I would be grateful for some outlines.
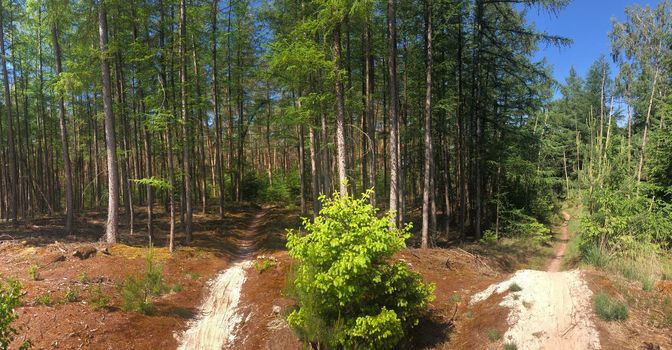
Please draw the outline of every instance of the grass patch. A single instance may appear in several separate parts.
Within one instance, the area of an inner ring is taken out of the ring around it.
[[[511,292],[517,292],[522,291],[522,287],[517,284],[515,282],[510,285],[509,290]]]
[[[200,275],[198,273],[194,272],[189,272],[188,275],[191,280],[195,280],[194,281],[199,279],[200,277]]]
[[[273,268],[278,265],[277,264],[277,260],[273,257],[259,256],[261,257],[258,257],[253,266],[259,273],[262,273],[267,270]]]
[[[511,343],[509,342],[504,344],[504,350],[517,350],[518,348],[516,344],[515,343]]]
[[[31,280],[36,281],[40,278],[39,271],[39,266],[35,264],[29,267],[28,272],[29,276]]]
[[[81,272],[78,276],[78,281],[83,284],[87,284],[90,283],[90,279],[87,273],[85,272]]]
[[[625,303],[614,300],[604,293],[597,293],[593,298],[594,306],[596,313],[602,320],[609,321],[622,321],[628,319],[628,309]]]
[[[52,300],[49,294],[45,293],[37,297],[35,301],[37,305],[49,306],[52,304]]]
[[[74,302],[78,300],[79,298],[79,292],[78,288],[74,287],[76,288],[68,288],[65,293],[63,297],[63,302]]]
[[[607,267],[610,261],[609,256],[598,247],[596,246],[591,246],[585,250],[582,261],[586,264],[594,266],[603,269]]]
[[[155,262],[154,254],[154,250],[151,246],[147,249],[146,256],[146,266],[143,275],[138,276],[134,275],[128,276],[126,278],[120,287],[120,291],[122,298],[122,309],[125,311],[136,311],[147,315],[153,313],[155,308],[150,299],[154,296],[158,296],[171,291],[182,291],[181,285],[170,286],[166,284],[163,279],[162,267]]]
[[[492,329],[486,331],[486,335],[488,339],[491,343],[493,343],[501,339],[501,334],[499,331]]]
[[[95,310],[99,310],[108,307],[110,300],[108,296],[103,292],[101,283],[89,288],[87,301],[91,306]]]

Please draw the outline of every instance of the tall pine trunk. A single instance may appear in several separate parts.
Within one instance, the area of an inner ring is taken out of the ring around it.
[[[388,44],[388,77],[389,99],[389,122],[390,126],[389,141],[390,177],[390,185],[389,210],[395,213],[392,219],[392,224],[396,225],[399,219],[399,162],[398,141],[399,127],[397,81],[396,54],[396,26],[395,5],[394,0],[387,0],[387,22]]]
[[[424,168],[423,191],[422,217],[421,248],[428,248],[430,219],[430,211],[434,193],[432,186],[433,155],[431,126],[432,114],[432,71],[433,67],[432,48],[432,0],[427,0],[426,23],[426,53],[427,57],[426,72],[426,87],[424,125]]]
[[[115,124],[114,115],[112,109],[112,102],[109,61],[107,48],[108,38],[107,16],[105,6],[100,3],[98,12],[99,30],[99,46],[101,57],[102,88],[105,122],[108,177],[108,216],[106,228],[106,239],[109,244],[113,244],[117,242],[118,216],[117,210],[119,201],[118,185],[119,186],[117,157],[116,153]]]
[[[184,227],[186,238],[186,243],[192,242],[192,219],[193,215],[192,198],[191,170],[190,159],[190,141],[187,99],[187,71],[186,67],[187,63],[186,50],[186,23],[187,17],[186,4],[186,0],[180,0],[180,33],[179,40],[180,62],[180,84],[181,106],[182,127],[183,149],[184,195],[185,216]]]
[[[344,115],[345,111],[344,92],[343,80],[340,72],[342,64],[341,61],[342,56],[341,43],[341,24],[338,23],[332,33],[332,54],[336,63],[336,67],[337,73],[335,81],[336,116],[336,139],[337,161],[337,166],[339,178],[339,192],[341,196],[346,196],[348,192],[346,166],[346,150],[344,124]]]

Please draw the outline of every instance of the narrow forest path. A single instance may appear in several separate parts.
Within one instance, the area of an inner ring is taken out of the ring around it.
[[[262,218],[266,215],[266,211],[262,210],[255,215],[245,229],[239,231],[241,238],[238,243],[233,265],[220,273],[209,284],[209,291],[204,301],[199,309],[198,316],[188,324],[188,328],[179,338],[178,350],[220,350],[231,346],[235,340],[235,332],[238,325],[242,320],[242,314],[238,312],[238,306],[240,299],[242,287],[246,279],[247,269],[251,268],[259,237],[258,231]]]
[[[555,255],[547,269],[548,272],[557,272],[561,271],[563,260],[567,247],[568,242],[570,237],[568,227],[571,216],[567,211],[562,211],[563,223],[559,226],[560,234],[560,240],[555,250]]]
[[[568,223],[571,218],[567,212],[563,212],[564,222],[560,228],[560,242],[556,248],[556,252],[546,271],[526,270],[519,270],[509,279],[491,286],[471,298],[471,304],[486,300],[494,294],[507,293],[500,304],[510,309],[507,321],[509,328],[503,336],[503,342],[516,344],[518,350],[536,350],[540,349],[553,350],[595,350],[601,348],[598,332],[592,320],[593,316],[591,301],[592,293],[583,278],[583,273],[579,270],[565,271],[561,272],[562,262],[569,238]]]

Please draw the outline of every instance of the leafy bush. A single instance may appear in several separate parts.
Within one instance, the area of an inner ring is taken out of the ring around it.
[[[19,281],[11,279],[5,284],[0,281],[0,350],[6,350],[17,334],[17,330],[12,327],[12,323],[18,318],[15,308],[21,305],[20,296],[23,289]]]
[[[94,310],[99,310],[105,308],[109,305],[110,300],[108,296],[103,292],[102,288],[102,284],[99,283],[89,289],[88,294],[88,302]]]
[[[147,251],[146,260],[146,266],[143,276],[137,276],[133,275],[127,276],[121,286],[122,302],[124,311],[137,311],[146,314],[151,314],[154,310],[154,306],[151,302],[151,297],[162,295],[172,289],[164,283],[162,269],[154,260],[153,248],[151,244]]]
[[[51,296],[47,293],[46,293],[37,297],[35,301],[37,305],[50,306],[52,303]]]
[[[518,348],[516,344],[511,342],[504,344],[504,350],[517,350]]]
[[[31,265],[28,270],[29,276],[31,280],[36,281],[39,279],[39,266],[37,265]]]
[[[501,333],[499,331],[492,329],[486,331],[486,335],[489,341],[494,343],[494,342],[498,341],[501,337]]]
[[[65,293],[63,298],[63,302],[76,302],[79,297],[79,289],[75,287],[73,288],[68,288]]]
[[[627,307],[624,303],[617,301],[612,300],[606,293],[600,293],[595,295],[593,299],[594,303],[595,310],[597,314],[602,320],[609,321],[617,321],[626,320],[628,317],[628,311]]]
[[[501,236],[504,237],[514,237],[521,238],[542,243],[548,243],[551,238],[550,233],[551,233],[550,229],[540,222],[534,217],[526,214],[523,210],[519,209],[512,209],[502,211]],[[496,235],[493,237],[484,237],[484,239],[489,240],[497,239]],[[486,234],[493,235],[495,233],[488,233],[486,230]]]
[[[274,257],[270,257],[260,256],[262,257],[258,257],[253,266],[259,273],[262,273],[267,270],[276,266],[277,265],[277,261]]]
[[[303,225],[308,234],[289,230],[288,245],[290,255],[298,261],[293,280],[291,292],[298,302],[298,308],[289,315],[288,322],[306,339],[330,348],[343,348],[390,349],[399,343],[409,329],[417,324],[420,316],[433,296],[434,285],[423,283],[420,274],[409,271],[405,263],[392,261],[394,254],[405,247],[405,241],[409,236],[410,225],[401,230],[390,227],[391,214],[378,218],[375,210],[368,202],[369,191],[360,200],[349,196],[340,197],[336,194],[330,200],[322,195],[323,208],[314,222],[304,219]]]

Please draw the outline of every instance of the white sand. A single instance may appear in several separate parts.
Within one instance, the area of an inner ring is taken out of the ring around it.
[[[537,350],[541,349],[554,350],[596,350],[601,348],[598,333],[591,319],[593,317],[591,301],[592,293],[583,280],[580,270],[561,272],[549,272],[529,270],[519,270],[510,279],[493,285],[472,297],[471,304],[485,300],[495,293],[508,293],[500,304],[511,309],[507,321],[510,327],[503,337],[504,342],[516,344],[519,350]],[[518,292],[508,292],[509,288],[514,282],[523,289]]]
[[[220,350],[231,346],[235,340],[235,331],[242,318],[241,314],[237,312],[241,289],[246,277],[246,269],[251,266],[251,261],[247,260],[236,264],[219,274],[210,284],[208,296],[200,308],[199,314],[196,319],[190,322],[187,330],[179,338],[178,350]]]

